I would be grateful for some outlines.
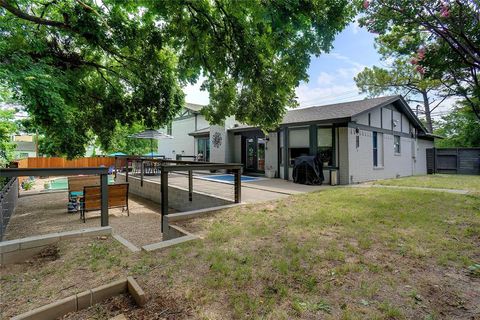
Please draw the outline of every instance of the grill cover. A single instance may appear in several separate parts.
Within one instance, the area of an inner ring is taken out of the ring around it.
[[[301,156],[296,158],[294,162],[293,173],[293,179],[295,183],[305,184],[310,185],[321,185],[324,179],[323,170],[323,165],[318,156]]]

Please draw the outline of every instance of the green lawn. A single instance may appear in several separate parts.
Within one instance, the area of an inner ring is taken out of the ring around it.
[[[373,188],[339,188],[320,192],[294,196],[278,201],[232,208],[188,223],[183,226],[204,238],[162,252],[146,253],[136,256],[127,254],[112,242],[91,241],[90,245],[83,244],[61,249],[69,263],[54,261],[32,267],[15,268],[3,276],[2,283],[9,297],[15,297],[17,304],[32,297],[66,296],[70,289],[60,291],[73,278],[81,276],[82,283],[94,283],[100,279],[133,274],[150,297],[146,310],[158,308],[158,304],[169,300],[168,310],[177,312],[177,318],[210,319],[420,319],[468,319],[478,315],[480,296],[479,270],[468,269],[480,261],[480,197],[427,191]],[[58,288],[51,288],[55,274],[64,279]],[[49,295],[42,295],[43,288],[49,285]],[[44,274],[49,276],[46,284]]]
[[[468,190],[476,193],[480,193],[480,175],[458,175],[436,174],[434,175],[414,176],[394,179],[382,180],[374,182],[374,184],[397,186],[422,187],[450,189],[455,189]]]

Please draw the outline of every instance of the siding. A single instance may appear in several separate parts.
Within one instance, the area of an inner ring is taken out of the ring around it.
[[[401,137],[401,151],[400,155],[395,155],[393,144],[394,141],[393,134],[383,133],[383,156],[384,168],[373,168],[373,140],[371,131],[359,130],[359,139],[360,143],[359,148],[356,148],[356,134],[354,128],[348,128],[348,145],[349,183],[357,183],[371,180],[391,178],[402,176],[410,176],[413,172],[413,168],[411,138]],[[342,184],[345,180],[341,171]]]
[[[422,139],[417,139],[415,144],[416,148],[416,153],[414,161],[414,174],[417,175],[422,175],[427,174],[426,150],[426,149],[431,148],[433,148],[434,144],[433,141],[426,140]]]
[[[350,179],[349,176],[349,138],[348,134],[350,129],[346,127],[338,128],[338,155],[339,173],[338,171],[339,176],[337,178],[340,184],[349,184]]]
[[[271,168],[275,170],[276,170],[276,174],[278,175],[278,152],[279,154],[278,145],[278,136],[277,132],[270,132],[268,135],[269,139],[266,143],[265,160],[265,168],[267,169]]]

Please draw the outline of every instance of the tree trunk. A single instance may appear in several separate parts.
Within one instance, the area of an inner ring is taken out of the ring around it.
[[[424,104],[424,109],[426,120],[427,129],[428,129],[431,134],[433,131],[432,120],[431,115],[430,106],[427,93],[426,91],[421,91],[422,95]]]

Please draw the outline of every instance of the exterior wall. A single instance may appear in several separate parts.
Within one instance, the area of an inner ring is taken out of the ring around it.
[[[338,160],[339,170],[337,179],[339,184],[349,184],[350,179],[349,176],[349,153],[348,155],[349,150],[348,145],[349,143],[348,138],[349,128],[345,127],[340,127],[342,128],[338,128]]]
[[[413,174],[412,143],[413,139],[401,136],[401,145],[400,154],[394,154],[394,134],[383,133],[383,167],[373,167],[373,144],[372,131],[363,130],[359,130],[359,148],[356,147],[356,132],[355,128],[348,128],[348,143],[349,183],[357,183],[371,180],[392,178],[404,176],[409,176]],[[344,182],[344,179],[340,181]]]
[[[189,194],[187,189],[175,186],[168,186],[168,197],[169,195],[168,204],[169,208],[179,211],[189,211],[224,205],[232,204],[235,203],[231,200],[196,191],[193,192],[193,197],[192,201],[188,201]],[[129,186],[129,192],[157,203],[161,203],[160,183],[155,181],[144,180],[142,187],[138,177],[129,176],[128,180]],[[125,183],[125,174],[118,174],[117,176],[116,183]]]
[[[241,163],[241,147],[242,149],[241,140],[241,135],[234,135],[233,138],[233,150],[232,161],[235,163]]]
[[[416,175],[420,175],[427,174],[426,150],[426,149],[435,147],[433,141],[426,140],[422,139],[417,139],[415,145],[416,149],[416,153],[414,161],[414,174]]]
[[[174,120],[172,124],[172,133],[173,139],[162,139],[158,140],[158,153],[165,156],[167,158],[171,158],[175,160],[176,154],[191,155],[195,155],[194,138],[193,136],[188,135],[188,133],[195,131],[195,117],[190,117],[184,119]],[[165,133],[168,131],[165,127],[160,130]]]
[[[268,135],[269,140],[266,142],[265,161],[265,169],[270,169],[270,168],[276,171],[276,175],[278,175],[279,171],[278,164],[278,156],[279,152],[278,147],[278,133],[276,132],[270,132]]]
[[[210,162],[217,162],[222,163],[226,162],[226,156],[228,148],[227,146],[228,142],[226,131],[224,126],[215,125],[210,127]],[[214,142],[215,137],[220,137],[220,143],[216,146]]]

